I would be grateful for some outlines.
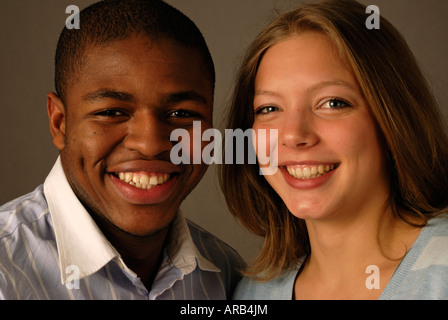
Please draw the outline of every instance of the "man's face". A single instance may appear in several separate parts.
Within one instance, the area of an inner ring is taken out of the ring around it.
[[[136,235],[151,235],[169,226],[182,201],[201,179],[207,168],[204,164],[171,164],[170,151],[175,142],[170,142],[170,134],[174,129],[185,128],[193,138],[193,121],[201,121],[202,132],[212,126],[213,87],[199,52],[181,46],[171,40],[153,41],[146,37],[136,36],[87,50],[81,71],[73,83],[68,83],[66,101],[63,111],[65,123],[61,122],[59,139],[53,134],[55,144],[61,151],[61,159],[68,181],[78,197],[91,214],[101,221],[106,221],[128,233]]]

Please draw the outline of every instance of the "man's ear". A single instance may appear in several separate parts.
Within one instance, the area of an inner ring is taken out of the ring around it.
[[[64,147],[65,143],[66,125],[66,112],[65,107],[58,95],[54,93],[47,93],[47,111],[49,119],[49,124],[50,132],[52,136],[54,145],[61,151]]]

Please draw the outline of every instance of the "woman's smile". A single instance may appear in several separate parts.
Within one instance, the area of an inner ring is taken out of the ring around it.
[[[299,35],[292,36],[268,49],[262,59],[255,79],[254,112],[254,129],[278,130],[279,171],[275,174],[264,177],[283,200],[290,211],[299,218],[322,218],[336,213],[359,212],[366,203],[362,201],[367,195],[374,197],[383,202],[388,192],[388,182],[385,158],[385,150],[379,131],[368,106],[353,75],[335,51],[329,38],[322,34],[310,31]]]

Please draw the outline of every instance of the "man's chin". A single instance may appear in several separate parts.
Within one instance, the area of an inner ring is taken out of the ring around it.
[[[126,230],[119,228],[121,232],[131,237],[138,238],[149,238],[156,237],[167,231],[170,227],[171,223],[167,225],[167,226],[155,228],[140,228],[142,227],[136,228],[127,228],[127,230]]]

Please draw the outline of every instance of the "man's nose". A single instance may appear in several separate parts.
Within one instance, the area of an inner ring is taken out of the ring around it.
[[[155,156],[171,150],[172,144],[170,140],[170,128],[168,124],[163,121],[160,117],[149,112],[142,112],[135,115],[133,119],[129,122],[127,135],[124,141],[124,145],[127,149],[139,152],[141,154],[148,157]]]

